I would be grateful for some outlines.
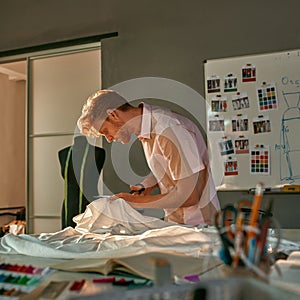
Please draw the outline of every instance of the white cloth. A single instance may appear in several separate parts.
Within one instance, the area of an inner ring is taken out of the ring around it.
[[[75,228],[77,231],[84,234],[89,232],[98,233],[128,234],[138,234],[151,229],[162,228],[167,226],[174,225],[174,223],[169,223],[154,217],[144,216],[130,206],[127,202],[120,198],[113,200],[103,198],[94,201],[88,205],[84,213],[78,215],[73,218],[73,221],[77,224]]]
[[[156,218],[141,215],[122,199],[112,201],[104,198],[96,200],[89,204],[86,210],[83,214],[77,216],[73,219],[77,224],[76,228],[68,227],[58,232],[50,233],[44,233],[37,235],[22,234],[18,235],[8,234],[1,238],[0,249],[0,254],[21,254],[31,256],[62,259],[85,258],[109,258],[126,256],[130,254],[139,254],[152,251],[169,251],[176,252],[197,257],[201,255],[211,254],[212,250],[218,249],[219,245],[217,234],[214,228],[199,229],[199,228],[176,225],[168,223]]]

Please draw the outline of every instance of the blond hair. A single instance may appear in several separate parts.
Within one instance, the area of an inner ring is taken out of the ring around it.
[[[81,133],[85,135],[94,136],[99,137],[99,128],[94,128],[93,123],[97,122],[101,124],[106,120],[107,116],[107,110],[110,109],[114,110],[116,109],[125,110],[130,106],[126,99],[113,90],[100,90],[88,98],[83,106],[81,115],[77,122],[77,125]]]

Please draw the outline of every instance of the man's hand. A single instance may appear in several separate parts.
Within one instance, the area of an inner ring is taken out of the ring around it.
[[[130,194],[137,195],[137,194],[140,195],[144,195],[146,190],[143,184],[137,184],[135,185],[130,185]]]
[[[130,204],[139,203],[143,203],[143,201],[142,201],[144,197],[143,195],[136,193],[134,194],[123,192],[116,194],[109,198],[109,200],[115,200],[119,198],[121,198]]]

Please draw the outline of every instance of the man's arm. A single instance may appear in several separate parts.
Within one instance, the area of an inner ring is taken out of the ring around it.
[[[122,198],[129,203],[132,207],[137,208],[173,208],[186,207],[194,205],[198,203],[202,193],[203,189],[207,182],[207,174],[206,169],[201,171],[190,176],[176,181],[176,185],[168,193],[155,195],[150,195],[123,193],[116,194],[114,199],[118,198]]]
[[[152,190],[157,187],[158,187],[158,184],[155,177],[152,175],[150,175],[144,179],[141,183],[134,185],[130,185],[131,193],[132,194],[137,195],[135,194],[147,195],[151,194]]]

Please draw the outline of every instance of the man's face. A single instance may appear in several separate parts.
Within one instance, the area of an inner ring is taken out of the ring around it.
[[[120,118],[113,117],[109,115],[108,117],[103,123],[99,130],[100,134],[104,136],[109,143],[113,142],[119,142],[123,144],[127,144],[130,140],[131,134],[128,127]]]

